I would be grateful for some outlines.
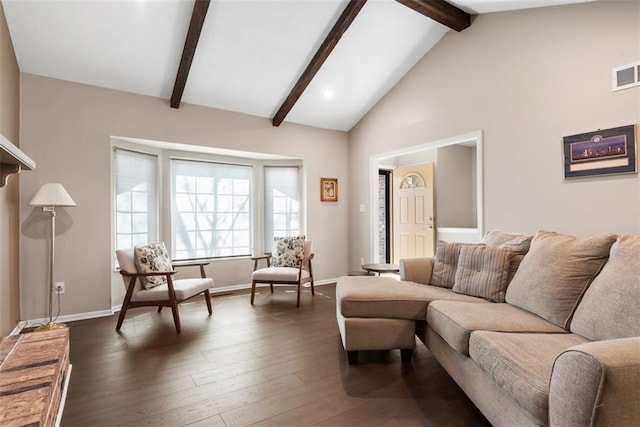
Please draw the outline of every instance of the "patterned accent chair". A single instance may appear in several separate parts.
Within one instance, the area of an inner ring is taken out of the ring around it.
[[[310,282],[312,296],[314,293],[314,282],[311,261],[314,257],[311,240],[306,240],[304,236],[274,238],[274,252],[250,258],[255,262],[252,275],[251,304],[254,304],[256,284],[269,284],[271,293],[274,293],[274,285],[282,285],[297,286],[297,300],[296,307],[299,307],[302,285]],[[261,260],[266,261],[266,267],[258,268]]]
[[[195,261],[170,263],[163,244],[147,245],[149,246],[117,250],[116,254],[126,291],[115,330],[119,331],[128,309],[147,306],[157,306],[159,314],[163,307],[171,307],[175,326],[177,334],[181,332],[181,327],[178,309],[178,304],[203,293],[209,314],[212,315],[211,297],[209,290],[214,284],[213,279],[206,277],[204,266],[210,263],[206,261],[202,262]],[[176,279],[172,277],[176,273],[174,267],[199,266],[201,278]],[[161,245],[160,250],[166,254],[166,262],[150,260],[150,254],[140,255],[140,249]],[[148,282],[146,278],[156,278]],[[144,258],[144,262],[139,261]]]

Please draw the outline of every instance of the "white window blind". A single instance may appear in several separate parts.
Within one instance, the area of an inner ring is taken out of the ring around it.
[[[115,148],[114,153],[115,185],[115,203],[116,249],[128,248],[157,241],[158,205],[158,165],[157,156]]]
[[[300,218],[301,194],[300,190],[301,186],[299,182],[300,172],[298,167],[272,167],[266,166],[264,169],[264,194],[265,218],[264,222],[265,236],[265,252],[271,252],[274,237],[292,236],[300,234]]]
[[[252,238],[251,233],[251,188],[252,170],[250,166],[172,159],[171,164],[172,186],[172,246],[174,259],[190,259],[250,255]]]

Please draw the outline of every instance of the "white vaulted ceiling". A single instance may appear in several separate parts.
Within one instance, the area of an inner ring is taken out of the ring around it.
[[[192,0],[2,0],[20,71],[55,78],[167,99],[168,108],[193,8]],[[197,104],[269,118],[273,117],[346,6],[348,0],[211,0],[181,102]],[[350,130],[450,29],[393,0],[369,0],[288,115],[285,121],[331,129]],[[451,4],[473,14],[579,2],[585,0],[451,0]]]

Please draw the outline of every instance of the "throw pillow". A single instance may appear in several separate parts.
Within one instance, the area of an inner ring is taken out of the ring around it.
[[[507,248],[496,248],[484,246],[463,246],[460,251],[455,278],[455,282],[452,288],[453,292],[484,298],[490,301],[500,303],[504,302],[510,263],[511,249]]]
[[[609,260],[590,286],[577,308],[571,324],[571,331],[590,339],[596,341],[640,336],[640,277],[640,237],[627,235],[619,237],[612,247]]]
[[[506,302],[533,313],[561,327],[568,329],[572,315],[585,290],[600,271],[608,257],[610,249],[617,236],[613,233],[582,238],[539,230],[533,238],[529,252],[524,258],[506,292]]]
[[[470,244],[455,242],[450,243],[443,241],[438,241],[437,243],[434,264],[430,284],[434,286],[443,287],[451,289],[454,284],[456,271],[460,250],[464,246],[477,246],[480,244]]]
[[[163,242],[134,247],[134,259],[137,270],[140,273],[165,272],[173,270],[169,255]],[[166,276],[161,275],[159,276],[147,276],[141,278],[142,286],[146,289],[150,289],[159,285],[166,283]]]
[[[293,237],[278,237],[274,238],[274,249],[272,255],[272,266],[279,267],[286,267],[299,268],[303,258],[304,258],[304,252],[305,236],[295,236]]]
[[[493,230],[488,232],[487,232],[483,238],[483,242],[488,246],[502,248],[509,248],[512,252],[510,259],[509,272],[507,280],[507,285],[511,282],[523,259],[529,250],[533,236],[528,235],[507,233],[497,230]]]

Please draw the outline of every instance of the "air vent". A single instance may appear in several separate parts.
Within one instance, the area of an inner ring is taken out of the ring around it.
[[[621,90],[637,86],[640,86],[640,62],[634,63],[623,66],[614,68],[613,71],[612,82],[613,80],[613,91]]]

